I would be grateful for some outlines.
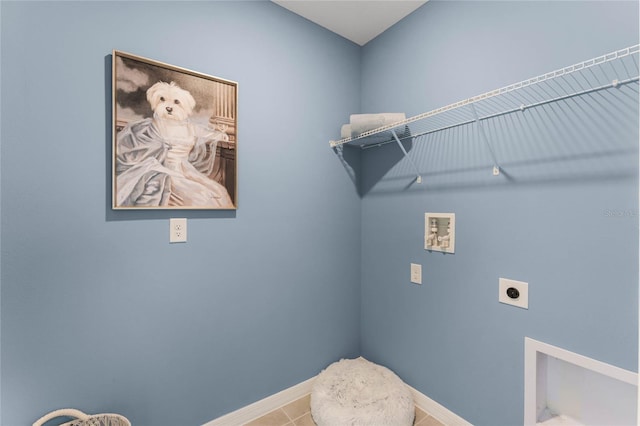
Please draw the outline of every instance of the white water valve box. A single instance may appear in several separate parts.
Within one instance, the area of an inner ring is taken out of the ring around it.
[[[455,253],[455,213],[425,213],[425,250],[434,251],[438,251],[446,253]]]

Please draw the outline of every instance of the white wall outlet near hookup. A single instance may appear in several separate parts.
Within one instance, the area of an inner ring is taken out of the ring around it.
[[[504,278],[499,278],[499,302],[502,303],[511,305],[528,310],[528,283]]]
[[[438,251],[446,253],[455,253],[455,213],[425,213],[425,250],[434,251]]]
[[[169,243],[187,242],[187,218],[170,218],[170,234]]]

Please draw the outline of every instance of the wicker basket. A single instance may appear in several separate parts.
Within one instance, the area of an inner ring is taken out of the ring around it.
[[[61,426],[131,426],[130,421],[121,415],[108,413],[89,415],[75,409],[60,409],[47,414],[36,421],[32,426],[42,426],[47,422],[58,417],[71,417],[75,419],[62,424]]]

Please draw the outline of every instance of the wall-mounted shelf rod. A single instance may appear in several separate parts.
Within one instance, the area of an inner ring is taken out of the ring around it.
[[[395,142],[394,138],[384,141],[367,142],[367,137],[390,131],[411,124],[411,138],[481,121],[567,99],[638,82],[638,55],[640,51],[640,45],[635,45],[513,84],[470,98],[388,125],[365,132],[356,137],[350,137],[330,142],[331,147],[352,143],[364,149]],[[474,105],[478,117],[474,117],[473,111],[461,108],[470,104]],[[404,135],[400,140],[408,138]]]

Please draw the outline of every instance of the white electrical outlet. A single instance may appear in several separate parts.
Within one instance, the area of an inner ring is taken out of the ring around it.
[[[525,309],[528,309],[528,283],[526,282],[517,281],[503,278],[499,278],[499,302],[502,303],[508,304]]]
[[[169,243],[186,242],[187,240],[187,218],[170,218],[170,236]]]
[[[420,264],[417,264],[411,263],[411,282],[417,284],[422,284],[422,268]]]

